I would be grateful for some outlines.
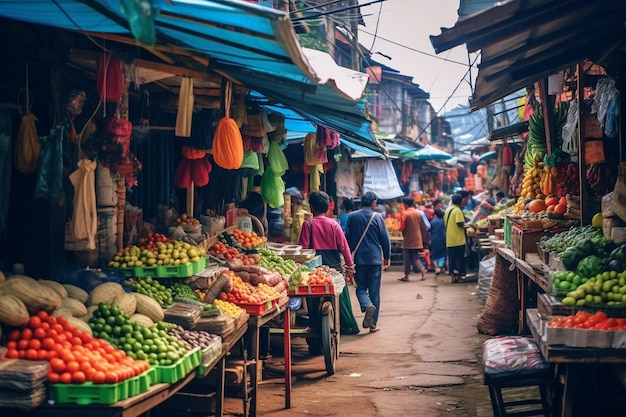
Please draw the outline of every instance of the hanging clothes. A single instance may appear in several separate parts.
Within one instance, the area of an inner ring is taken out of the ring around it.
[[[87,249],[91,250],[96,249],[95,242],[95,238],[97,231],[97,216],[95,186],[95,171],[97,163],[88,159],[83,159],[78,162],[78,169],[70,174],[69,178],[75,190],[73,204],[73,212],[70,224],[70,229],[73,237],[78,240],[87,239]]]
[[[191,135],[192,119],[194,103],[193,84],[193,78],[187,77],[183,77],[180,86],[178,108],[176,120],[175,135],[181,137],[190,137]]]
[[[98,57],[96,61],[97,67],[97,89],[99,97],[106,101],[120,102],[122,94],[124,90],[124,77],[122,71],[122,65],[120,56],[117,54],[113,54],[106,52],[103,55]]]
[[[40,163],[35,191],[35,198],[63,198],[65,194],[63,188],[63,149],[62,144],[67,127],[64,125],[58,125],[51,130],[49,135],[40,138],[42,148],[41,150]]]

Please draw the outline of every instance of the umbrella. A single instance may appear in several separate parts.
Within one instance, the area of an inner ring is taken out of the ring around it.
[[[399,154],[408,158],[418,160],[447,160],[452,158],[452,155],[431,145],[427,145],[423,147],[418,149],[408,149],[399,151]]]

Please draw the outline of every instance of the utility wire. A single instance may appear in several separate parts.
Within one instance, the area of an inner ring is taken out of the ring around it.
[[[416,49],[411,47],[383,37],[378,35],[373,34],[365,30],[360,29],[360,31],[371,36],[376,36],[377,38],[395,45],[409,50],[415,52],[437,59],[456,64],[461,65],[465,67],[469,64],[460,62],[459,61],[451,60],[426,52]]]
[[[305,21],[323,16],[337,13],[373,4],[383,2],[388,0],[374,0],[367,3],[360,5],[360,4],[349,6],[344,7],[337,9],[323,12],[319,12],[310,16],[306,16],[298,18],[292,19],[291,18],[292,22],[296,22]]]

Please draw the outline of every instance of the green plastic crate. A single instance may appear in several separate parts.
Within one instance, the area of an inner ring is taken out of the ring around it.
[[[157,372],[156,380],[160,383],[175,383],[183,378],[200,365],[202,357],[202,352],[200,348],[196,347],[182,358],[174,364],[167,366],[154,366]]]
[[[162,265],[149,267],[145,266],[125,268],[116,268],[115,271],[119,271],[126,277],[134,278],[135,277],[140,278],[149,276],[155,278],[174,278],[178,277],[183,278],[189,277],[205,269],[207,262],[207,258],[203,257],[197,262],[190,263],[183,265]]]
[[[511,245],[511,222],[509,218],[507,216],[504,221],[504,240],[506,245],[510,247]]]
[[[50,395],[51,399],[58,403],[70,403],[82,405],[97,404],[112,404],[118,401],[128,398],[128,379],[114,384],[95,384],[91,382],[87,382],[83,384],[50,384]]]

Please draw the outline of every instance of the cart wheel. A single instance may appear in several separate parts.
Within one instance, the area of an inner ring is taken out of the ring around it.
[[[333,375],[335,372],[335,365],[338,351],[337,340],[337,330],[335,327],[335,312],[330,302],[326,302],[323,309],[326,313],[322,314],[321,321],[321,330],[322,348],[324,356],[326,370],[329,375]]]

